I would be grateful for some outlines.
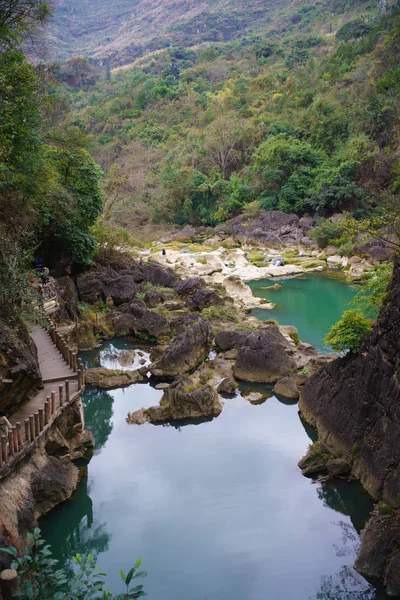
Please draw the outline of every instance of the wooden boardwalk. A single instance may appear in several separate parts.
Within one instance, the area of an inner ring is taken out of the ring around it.
[[[30,400],[21,406],[14,414],[9,417],[9,420],[14,427],[19,422],[23,426],[24,422],[31,416],[36,414],[40,410],[44,409],[46,400],[50,399],[53,391],[55,394],[55,410],[57,411],[60,407],[60,392],[59,387],[63,388],[62,394],[65,400],[65,381],[69,381],[71,398],[78,390],[78,383],[77,374],[66,362],[56,346],[53,342],[49,333],[41,327],[36,327],[31,330],[31,335],[37,347],[39,365],[43,381],[44,387]],[[22,426],[22,432],[23,442],[27,441],[25,435],[25,430]]]

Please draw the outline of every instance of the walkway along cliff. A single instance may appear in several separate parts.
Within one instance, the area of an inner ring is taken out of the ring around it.
[[[400,513],[399,509],[400,489],[400,256],[395,259],[394,270],[386,299],[373,332],[365,338],[358,353],[351,353],[328,364],[310,378],[301,393],[299,405],[303,417],[317,428],[320,441],[334,454],[343,458],[350,464],[352,474],[360,480],[368,492],[376,499],[383,500],[369,522],[363,534],[360,552],[355,566],[366,577],[383,579],[389,595],[400,595]]]
[[[82,364],[53,326],[47,331],[37,326],[30,332],[37,349],[37,354],[42,380],[42,389],[25,403],[18,406],[17,411],[8,418],[13,426],[7,437],[2,436],[0,446],[0,547],[10,543],[22,549],[27,534],[34,526],[37,518],[71,496],[79,482],[79,469],[70,461],[88,455],[93,445],[91,434],[84,430],[84,418],[81,396],[84,389],[84,373]],[[7,564],[6,556],[0,556],[0,568]]]

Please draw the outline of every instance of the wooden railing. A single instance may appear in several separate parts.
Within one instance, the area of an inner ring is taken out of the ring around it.
[[[71,377],[58,387],[58,393],[54,389],[45,399],[42,407],[31,414],[23,423],[18,422],[8,431],[8,435],[0,437],[0,479],[9,473],[37,444],[48,432],[52,423],[64,412],[65,408],[80,396],[84,388],[84,368],[82,360],[77,358],[77,354],[66,342],[65,338],[52,326],[49,331],[51,337],[55,345],[72,371]],[[37,409],[37,397],[32,399],[32,403]],[[26,406],[30,407],[28,402]]]

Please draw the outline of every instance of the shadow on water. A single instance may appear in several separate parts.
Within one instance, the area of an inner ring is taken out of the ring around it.
[[[111,420],[113,412],[113,397],[108,393],[98,388],[87,387],[85,393],[85,425],[93,434],[95,445],[95,454],[99,454],[106,443],[112,431],[113,427]]]
[[[95,557],[109,549],[110,535],[107,531],[106,524],[97,522],[93,513],[93,504],[88,487],[88,471],[84,468],[79,486],[73,497],[73,502],[68,501],[60,505],[49,514],[40,520],[40,525],[44,538],[52,547],[54,557],[59,560],[61,564],[67,567],[71,566],[72,558],[79,548],[79,553],[86,555],[91,554]]]

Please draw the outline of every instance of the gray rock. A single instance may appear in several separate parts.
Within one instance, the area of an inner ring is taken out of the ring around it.
[[[138,370],[128,371],[106,369],[106,368],[101,367],[99,368],[88,369],[85,373],[85,380],[86,384],[105,389],[110,389],[129,386],[135,383],[144,381],[144,377]]]
[[[274,393],[289,399],[297,399],[299,396],[299,391],[296,383],[294,379],[290,377],[284,377],[278,381],[275,385],[273,389]]]
[[[221,305],[225,303],[218,294],[211,290],[203,289],[199,289],[192,295],[188,298],[187,303],[191,310],[197,311],[201,311],[205,308],[216,305]]]
[[[185,373],[192,369],[204,359],[208,356],[213,339],[213,334],[210,325],[201,318],[193,316],[187,319],[185,327],[165,350],[160,358],[150,366],[150,370],[155,377],[174,377],[180,374]]]
[[[235,393],[238,386],[237,383],[233,377],[228,377],[223,379],[220,383],[217,388],[217,392],[220,393],[229,394],[233,394]]]
[[[188,278],[177,282],[174,286],[174,290],[178,295],[183,296],[188,296],[192,295],[199,290],[205,288],[206,284],[205,280],[199,276],[195,278]]]
[[[166,298],[165,294],[159,291],[155,290],[150,290],[145,294],[144,299],[144,301],[147,307],[152,308],[153,308],[164,302]]]

